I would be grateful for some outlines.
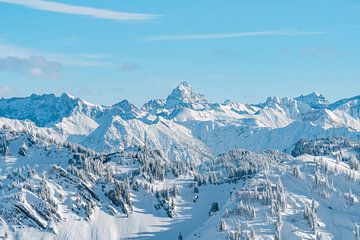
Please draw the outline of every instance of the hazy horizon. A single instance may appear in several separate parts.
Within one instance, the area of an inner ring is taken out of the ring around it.
[[[158,99],[165,99],[170,95],[172,90],[178,86],[174,86],[174,88],[170,89],[167,95],[163,97],[159,97],[151,98],[140,104],[136,104],[127,99],[118,99],[118,100],[114,102],[109,104],[105,104],[94,102],[89,101],[88,99],[77,96],[68,92],[57,92],[59,93],[51,92],[44,93],[36,94],[38,93],[33,93],[29,95],[11,96],[1,96],[0,99],[22,98],[26,98],[29,97],[34,94],[38,96],[45,95],[49,95],[53,94],[58,97],[59,97],[64,94],[66,94],[70,96],[75,98],[79,98],[82,100],[92,104],[106,106],[110,106],[125,100],[129,101],[129,103],[133,104],[137,107],[141,107],[149,101],[151,100]],[[309,95],[314,93],[319,94],[321,94],[327,100],[331,103],[335,102],[342,99],[346,99],[348,98],[360,96],[360,95],[356,95],[343,98],[336,99],[332,101],[325,96],[321,93],[317,92],[310,92],[301,94],[297,96],[270,96],[270,95],[264,98],[264,99],[257,102],[238,102],[234,101],[231,99],[226,99],[218,101],[219,102],[210,101],[211,97],[210,98],[197,89],[193,89],[194,94],[195,93],[204,95],[206,99],[213,103],[223,103],[226,101],[230,101],[235,103],[252,104],[258,104],[266,102],[267,98],[270,97],[275,97],[286,98],[284,97],[293,98]],[[182,83],[180,81],[178,85]]]

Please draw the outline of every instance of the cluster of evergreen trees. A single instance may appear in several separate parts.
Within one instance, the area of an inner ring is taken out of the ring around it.
[[[167,188],[163,190],[155,192],[155,196],[158,202],[155,206],[156,209],[159,210],[162,208],[165,210],[168,216],[168,217],[172,218],[176,216],[176,211],[175,206],[176,208],[175,201],[176,196],[177,198],[178,193],[178,189],[176,185],[174,184],[171,188]]]
[[[308,223],[312,230],[314,235],[318,238],[320,237],[320,233],[318,231],[318,225],[319,227],[318,218],[316,212],[316,204],[314,199],[313,199],[310,206],[305,206],[304,215],[305,219],[309,222]]]

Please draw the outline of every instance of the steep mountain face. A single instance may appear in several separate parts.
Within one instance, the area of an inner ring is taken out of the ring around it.
[[[162,116],[168,118],[172,118],[176,115],[179,110],[184,109],[190,109],[198,111],[210,109],[211,105],[207,100],[204,95],[193,92],[192,87],[188,82],[182,82],[175,88],[167,98],[168,99],[163,99],[151,100],[143,105],[142,109],[150,114],[153,114],[158,116]]]
[[[213,154],[222,153],[233,148],[242,147],[254,150],[264,150],[270,148],[286,151],[302,138],[308,138],[333,136],[343,136],[358,139],[360,130],[360,97],[356,97],[340,100],[331,104],[321,94],[313,93],[295,98],[289,98],[269,97],[264,103],[256,104],[248,104],[234,103],[228,100],[221,104],[211,103],[201,94],[195,93],[189,83],[183,82],[171,92],[166,99],[151,100],[139,108],[125,100],[111,106],[98,106],[66,94],[57,97],[53,95],[32,96],[24,98],[0,99],[0,117],[20,120],[30,120],[40,129],[44,128],[61,138],[82,144],[100,151],[109,151],[123,149],[131,145],[148,144],[161,150],[166,157],[173,160],[177,160],[193,158],[195,162],[201,162]]]
[[[111,113],[111,115],[117,115],[121,116],[122,119],[126,120],[140,118],[145,114],[144,112],[140,110],[134,105],[130,103],[126,100],[124,100],[120,102],[116,104],[115,104],[109,109]]]
[[[360,117],[360,96],[356,96],[356,97],[340,100],[332,104],[331,104],[329,108],[334,111],[335,110],[344,112],[348,114],[352,117],[356,119],[359,119]]]
[[[0,117],[19,120],[31,120],[36,126],[44,128],[51,128],[57,131],[65,137],[72,135],[86,135],[99,126],[94,119],[97,115],[104,111],[103,107],[90,104],[80,99],[64,93],[58,97],[52,94],[38,95],[34,94],[26,98],[0,99]]]
[[[189,129],[159,116],[156,121],[150,124],[137,119],[133,119],[125,120],[119,116],[109,116],[103,123],[82,142],[82,144],[101,152],[115,151],[119,149],[123,149],[127,147],[143,145],[148,145],[161,151],[163,155],[172,160],[177,161],[184,161],[197,162],[199,163],[208,159],[211,157],[210,150],[199,140],[193,136]]]
[[[294,99],[298,101],[306,104],[313,108],[318,109],[327,107],[329,104],[328,100],[322,95],[318,93],[314,92],[307,95],[302,95]]]
[[[34,94],[29,97],[25,98],[21,98],[3,99],[0,100],[0,116],[13,119],[25,120],[26,119],[33,121],[38,126],[42,127],[53,124],[60,121],[64,117],[69,116],[75,107],[80,105],[80,99],[77,99],[69,95],[64,94],[57,98],[54,94],[36,95]]]
[[[204,95],[198,94],[193,92],[192,90],[192,86],[186,82],[182,82],[179,86],[175,88],[166,100],[166,103],[165,108],[171,109],[174,108],[189,108],[197,110],[203,110],[208,108],[209,104],[207,100]]]

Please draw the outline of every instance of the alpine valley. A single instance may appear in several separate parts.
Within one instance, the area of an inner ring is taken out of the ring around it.
[[[96,239],[101,240],[124,239],[157,239],[161,240],[204,239],[252,240],[257,239],[329,239],[360,240],[360,232],[360,96],[329,102],[322,94],[312,93],[294,98],[268,97],[265,102],[257,104],[242,104],[228,100],[223,103],[210,103],[204,95],[195,93],[189,83],[183,82],[173,90],[167,98],[151,100],[139,108],[125,100],[110,106],[96,105],[64,93],[60,97],[50,94],[16,98],[0,99],[0,239]]]

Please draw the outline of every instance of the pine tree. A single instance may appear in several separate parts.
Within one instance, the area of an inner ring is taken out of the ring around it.
[[[20,148],[19,149],[18,153],[20,154],[18,155],[25,156],[26,156],[28,152],[28,148],[24,142],[23,142]]]
[[[172,210],[174,210],[175,209],[175,205],[174,200],[175,199],[171,198],[171,205],[170,205]]]
[[[183,240],[182,234],[180,233],[179,232],[178,239],[179,240]]]
[[[301,171],[299,167],[300,166],[294,166],[293,169],[293,174],[294,178],[301,178],[301,174],[302,176]]]
[[[274,217],[276,213],[277,208],[276,207],[276,203],[274,199],[271,199],[271,215]]]
[[[4,157],[7,157],[9,153],[9,148],[8,144],[9,145],[7,141],[6,140],[2,143],[1,150],[1,151]]]
[[[176,184],[173,184],[171,191],[172,192],[170,192],[172,197],[176,197],[178,194],[178,190]]]
[[[224,217],[229,217],[229,212],[227,208],[225,210]]]
[[[360,240],[360,232],[359,227],[356,223],[354,227],[354,240]]]
[[[318,233],[317,229],[318,225],[318,222],[316,213],[316,209],[315,200],[313,199],[310,207],[307,206],[305,207],[304,216],[308,221],[309,224],[313,231],[313,235],[314,234],[316,238],[316,236]]]
[[[274,240],[281,240],[281,222],[280,224],[279,219],[276,223],[275,236]]]
[[[226,227],[227,227],[226,222],[224,219],[221,219],[220,224],[219,230],[220,232],[225,231]]]
[[[219,211],[219,206],[217,202],[213,202],[210,210],[209,215],[210,216],[214,215],[215,213]]]
[[[257,239],[256,238],[256,234],[252,226],[251,228],[250,235],[250,239],[253,240]]]

